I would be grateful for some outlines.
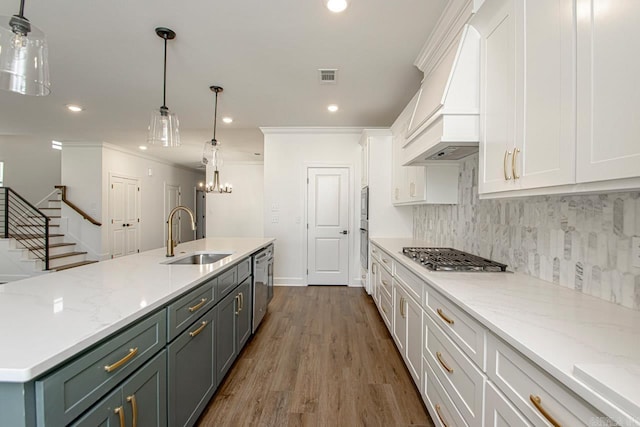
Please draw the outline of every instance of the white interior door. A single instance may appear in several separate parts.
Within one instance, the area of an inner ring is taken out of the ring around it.
[[[308,262],[308,284],[319,285],[348,285],[349,249],[349,236],[348,232],[349,214],[349,168],[308,168],[307,174],[308,180],[307,204],[308,226],[307,244]]]
[[[164,218],[167,219],[172,209],[180,205],[181,194],[179,186],[165,183],[165,213]],[[173,218],[172,229],[173,239],[176,244],[180,243],[180,233],[181,213],[179,210]],[[165,227],[165,239],[165,243],[167,239]]]
[[[111,218],[110,222],[111,230],[111,256],[114,258],[139,252],[139,228],[140,224],[139,217],[139,205],[140,189],[138,179],[122,177],[113,175],[111,177],[110,192],[110,214]]]

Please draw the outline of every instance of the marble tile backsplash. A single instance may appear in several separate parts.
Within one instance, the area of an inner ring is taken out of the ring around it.
[[[547,196],[493,200],[479,200],[477,179],[478,154],[465,159],[460,168],[459,205],[423,205],[414,207],[414,238],[428,241],[435,245],[459,249],[507,264],[510,270],[520,272],[640,311],[640,269],[632,266],[631,237],[640,235],[640,192],[626,192],[591,195]]]

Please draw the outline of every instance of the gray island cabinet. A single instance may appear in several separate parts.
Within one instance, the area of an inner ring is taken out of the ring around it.
[[[31,381],[23,383],[0,382],[0,409],[4,412],[0,422],[0,426],[46,427],[51,426],[193,426],[251,335],[252,297],[252,262],[250,252],[245,257],[222,267],[210,278],[171,300],[149,314],[133,322]]]

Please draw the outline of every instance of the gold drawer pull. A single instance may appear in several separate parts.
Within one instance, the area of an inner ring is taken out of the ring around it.
[[[561,427],[561,424],[554,419],[542,406],[541,402],[541,398],[538,396],[530,395],[530,400],[539,412],[543,415],[545,419],[549,422],[555,427]]]
[[[130,348],[128,354],[120,360],[111,365],[108,365],[104,367],[105,371],[109,373],[112,372],[120,367],[129,361],[134,357],[135,357],[138,351],[138,350],[137,346],[136,348]]]
[[[517,155],[520,151],[521,150],[516,148],[514,151],[512,159],[512,168],[513,180],[521,178],[517,175],[516,170],[516,163]]]
[[[388,313],[385,307],[384,306],[383,304],[381,307],[383,312],[386,314],[388,314]]]
[[[205,304],[208,299],[209,298],[202,298],[199,303],[192,307],[190,307],[188,308],[189,312],[193,312],[192,313],[198,310]]]
[[[383,258],[382,257],[382,262],[386,264],[388,264],[388,260]]]
[[[438,417],[443,425],[445,426],[443,427],[448,427],[448,425],[444,419],[441,413],[441,408],[439,404],[436,404],[435,407]]]
[[[511,151],[505,151],[504,159],[503,161],[503,165],[504,179],[507,180],[511,180],[511,177],[507,175],[507,162],[508,156],[512,154]]]
[[[240,311],[240,296],[238,295],[237,294],[234,298],[236,302],[236,309],[235,314],[238,315],[239,315]]]
[[[455,324],[454,323],[454,320],[449,318],[450,317],[446,316],[441,308],[438,308],[437,311],[438,315],[446,322],[451,325]]]
[[[120,427],[125,427],[125,423],[124,410],[122,406],[115,408],[114,413],[118,415],[119,417],[119,419]]]
[[[387,287],[389,286],[388,281],[387,281],[383,279],[382,281],[383,285]]]
[[[206,321],[204,321],[200,324],[202,325],[195,330],[196,331],[189,332],[190,337],[194,337],[201,333],[203,329],[207,326],[208,322]]]
[[[438,360],[444,369],[448,371],[449,373],[453,373],[454,371],[453,369],[449,367],[447,363],[443,361],[442,356],[443,355],[439,352],[436,352],[436,357],[437,355]]]
[[[127,397],[127,402],[131,403],[133,415],[132,420],[132,427],[137,427],[138,412],[136,399],[135,394]]]

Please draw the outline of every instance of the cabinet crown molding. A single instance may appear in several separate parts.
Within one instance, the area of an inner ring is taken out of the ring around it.
[[[474,13],[476,0],[450,0],[447,4],[436,25],[420,52],[414,63],[414,65],[424,73],[425,77],[429,75],[437,65],[446,53],[451,43],[455,42],[457,36]]]

